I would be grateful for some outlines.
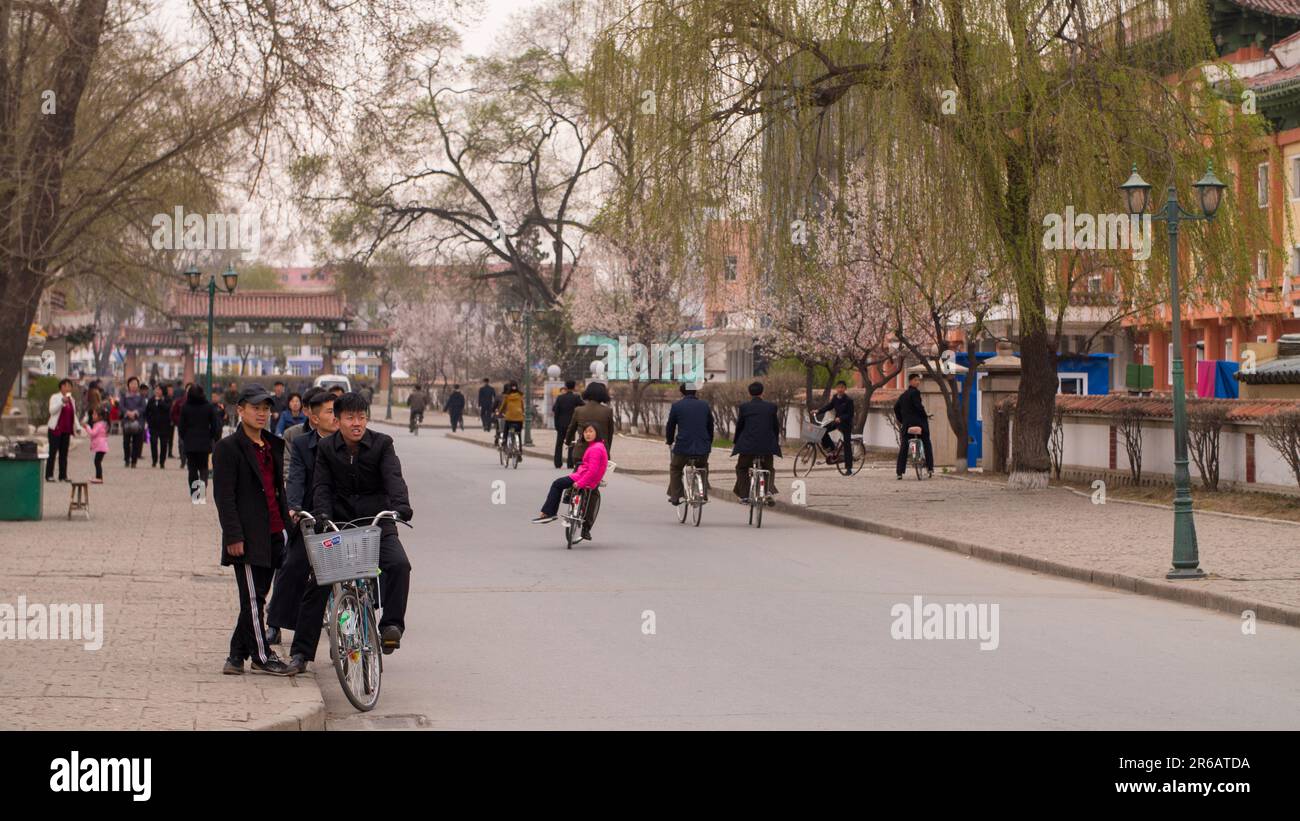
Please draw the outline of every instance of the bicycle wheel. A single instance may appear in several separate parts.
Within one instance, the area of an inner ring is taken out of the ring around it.
[[[766,479],[760,476],[756,479],[757,493],[751,497],[751,508],[754,512],[754,526],[761,529],[762,523],[763,509],[766,505],[767,497]]]
[[[688,510],[691,505],[690,498],[690,492],[686,490],[686,495],[681,499],[676,507],[676,513],[679,523],[685,523],[687,516]]]
[[[922,469],[923,459],[919,443],[912,447],[912,462],[915,472],[916,477],[918,481],[922,480]],[[912,441],[917,442],[917,440]]]
[[[706,497],[704,489],[703,479],[698,472],[694,475],[695,499],[692,504],[693,512],[693,524],[696,528],[700,525],[702,514],[702,509],[706,501]]]
[[[377,623],[373,609],[363,603],[354,584],[341,586],[341,593],[335,597],[330,622],[331,649],[335,670],[345,695],[353,706],[360,711],[370,711],[378,702],[382,667],[380,643]],[[339,623],[345,616],[351,628],[346,628]]]
[[[846,476],[852,475],[848,465],[846,455],[841,447],[840,459],[834,463],[837,470],[841,475]],[[850,449],[847,455],[851,457],[853,451]]]
[[[497,448],[500,464],[502,467],[506,467],[506,449],[503,443],[498,443]]]
[[[816,463],[817,451],[817,444],[810,442],[803,445],[797,453],[793,465],[793,472],[796,477],[807,477]]]

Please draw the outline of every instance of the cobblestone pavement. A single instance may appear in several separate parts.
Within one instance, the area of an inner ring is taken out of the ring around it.
[[[805,483],[807,508],[950,540],[1090,570],[1096,575],[1117,574],[1288,608],[1300,608],[1300,528],[1294,523],[1244,519],[1201,512],[1195,515],[1201,563],[1209,578],[1193,582],[1169,582],[1163,577],[1172,564],[1173,510],[1115,501],[1100,504],[1062,487],[1033,492],[1013,492],[972,472],[966,477],[938,474],[932,480],[896,479],[892,460],[874,454],[858,476],[845,478],[829,467],[818,466]],[[666,473],[668,448],[658,440],[617,435],[610,455],[620,471]],[[715,449],[711,462],[715,487],[731,488],[735,461],[726,450]],[[800,442],[790,442],[785,457],[776,461],[780,499],[791,500],[793,455]],[[549,459],[555,431],[534,431],[537,455]],[[492,435],[473,430],[454,436],[489,442]]]
[[[212,505],[192,505],[178,461],[168,461],[166,470],[149,469],[147,448],[140,466],[132,471],[121,466],[121,441],[115,437],[105,463],[105,485],[90,485],[90,520],[78,513],[67,519],[70,485],[44,483],[44,520],[0,523],[0,602],[17,608],[21,596],[29,603],[103,604],[104,646],[92,652],[76,641],[0,640],[0,729],[291,729],[323,727],[323,703],[314,672],[292,679],[260,675],[222,676],[221,669],[237,612],[235,580],[230,569],[220,567],[216,516]],[[94,472],[86,441],[82,438],[69,456],[72,481],[86,481]],[[321,670],[334,683],[330,667]]]

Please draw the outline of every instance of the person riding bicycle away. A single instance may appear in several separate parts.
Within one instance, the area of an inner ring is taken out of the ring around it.
[[[852,449],[850,445],[854,414],[854,402],[847,394],[847,384],[843,379],[835,383],[834,393],[827,404],[812,413],[821,414],[829,410],[834,412],[835,424],[827,428],[821,440],[821,445],[828,454],[827,461],[833,464],[843,458],[848,472],[852,474]],[[835,447],[830,435],[831,430],[839,430],[842,436],[840,450],[835,453]]]
[[[749,384],[748,391],[752,399],[738,406],[738,411],[732,456],[740,455],[736,467],[736,481],[733,491],[742,504],[749,504],[750,480],[749,471],[757,459],[760,468],[768,471],[768,505],[776,504],[771,497],[777,493],[774,481],[774,457],[782,456],[780,445],[780,425],[777,405],[761,398],[765,387],[758,381]]]
[[[236,409],[240,422],[235,431],[218,442],[213,451],[213,493],[222,534],[221,565],[234,567],[238,588],[240,613],[231,638],[230,652],[222,671],[226,674],[243,674],[243,660],[250,658],[252,671],[286,676],[290,670],[273,651],[264,626],[264,604],[275,570],[283,563],[289,518],[283,481],[284,442],[265,430],[270,414],[273,395],[259,384],[248,384],[239,394]]]
[[[319,522],[327,519],[338,523],[371,518],[385,510],[394,510],[403,521],[410,521],[414,515],[392,437],[366,428],[369,420],[369,405],[359,393],[349,391],[333,401],[332,409],[339,430],[317,441],[314,474],[312,478],[312,514]],[[398,535],[395,521],[380,521],[379,585],[382,610],[379,626],[384,655],[399,649],[405,626],[404,618],[409,595],[411,566]],[[289,668],[292,674],[301,672],[314,657],[328,596],[310,595],[310,587],[298,615]]]
[[[409,427],[412,433],[422,423],[424,413],[428,404],[429,398],[422,388],[422,386],[417,384],[414,389],[408,397],[409,419]]]
[[[574,473],[555,479],[552,484],[540,514],[531,521],[540,524],[556,521],[561,498],[564,491],[570,488],[576,488],[596,492],[608,466],[608,455],[595,425],[588,423],[583,427],[582,436],[586,445],[581,463]],[[585,522],[579,540],[591,540],[590,522]]]
[[[524,418],[524,397],[517,384],[511,380],[504,386],[500,404],[497,414],[504,422],[501,434],[504,441],[507,434],[512,430],[519,432],[521,443]]]
[[[684,493],[682,476],[685,465],[691,462],[701,469],[706,500],[709,488],[708,473],[708,458],[711,453],[714,434],[713,418],[709,404],[697,397],[699,382],[681,383],[680,391],[684,395],[671,406],[665,429],[666,443],[671,446],[670,474],[668,497],[670,504],[676,506],[681,503]]]
[[[923,376],[919,373],[912,373],[908,379],[908,387],[896,400],[893,410],[900,427],[900,446],[897,458],[896,469],[897,479],[901,480],[907,468],[909,443],[912,438],[919,438],[923,444],[928,479],[933,477],[933,454],[928,423],[928,417],[919,388]],[[910,434],[907,429],[918,426],[921,430],[921,434]]]
[[[311,506],[306,497],[312,486],[318,441],[339,429],[332,410],[333,399],[325,388],[313,387],[307,391],[303,408],[307,415],[309,427],[285,447],[289,455],[286,485],[286,501],[292,526],[296,524],[301,512]],[[301,531],[294,526],[289,537],[288,548],[284,564],[277,572],[273,583],[270,603],[267,609],[268,637],[273,644],[280,644],[280,629],[297,630],[298,616],[308,594],[316,592],[315,585],[310,583],[311,568]]]

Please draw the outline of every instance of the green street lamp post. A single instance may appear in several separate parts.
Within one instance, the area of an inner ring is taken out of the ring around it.
[[[210,400],[212,394],[214,317],[215,295],[217,291],[217,276],[214,272],[209,277],[205,288],[208,294],[207,348],[206,395]],[[232,295],[236,289],[238,276],[231,262],[221,276],[225,290]],[[191,292],[198,292],[201,288],[201,272],[194,265],[183,272]]]
[[[1169,241],[1169,266],[1173,356],[1172,369],[1175,449],[1174,464],[1175,493],[1174,498],[1174,537],[1172,569],[1165,575],[1168,580],[1202,579],[1206,574],[1199,566],[1198,546],[1193,518],[1188,465],[1188,448],[1185,383],[1181,328],[1181,310],[1178,271],[1178,228],[1182,221],[1213,220],[1220,205],[1225,184],[1215,176],[1211,162],[1205,176],[1195,184],[1202,213],[1196,214],[1186,211],[1179,205],[1175,188],[1170,185],[1165,205],[1151,219],[1167,222]],[[1125,194],[1127,210],[1132,217],[1144,215],[1149,203],[1151,186],[1138,175],[1135,163],[1131,176],[1120,188]]]

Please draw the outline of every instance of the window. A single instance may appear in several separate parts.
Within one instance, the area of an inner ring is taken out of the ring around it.
[[[1256,272],[1257,279],[1262,280],[1267,279],[1268,275],[1267,256],[1267,252],[1261,251],[1257,253]]]
[[[737,278],[737,257],[734,255],[727,255],[725,258],[725,280],[734,282]]]
[[[713,326],[718,328],[725,327],[727,323],[727,316],[726,312],[719,311],[714,313]]]
[[[1300,277],[1300,246],[1293,246],[1291,258],[1291,276],[1296,277]]]
[[[1059,375],[1059,393],[1073,395],[1081,395],[1086,393],[1086,377],[1082,375],[1073,375]]]
[[[1256,339],[1257,343],[1269,343],[1268,335],[1258,335]]]
[[[1300,199],[1300,156],[1293,156],[1291,159],[1291,195],[1292,199]]]
[[[1233,352],[1233,343],[1231,339],[1225,340],[1224,359],[1226,361],[1234,361],[1235,359]]]
[[[1257,168],[1257,196],[1259,208],[1268,207],[1269,203],[1269,163],[1262,163]]]
[[[1103,276],[1098,274],[1088,276],[1087,285],[1087,291],[1094,294],[1102,292],[1103,280]]]

